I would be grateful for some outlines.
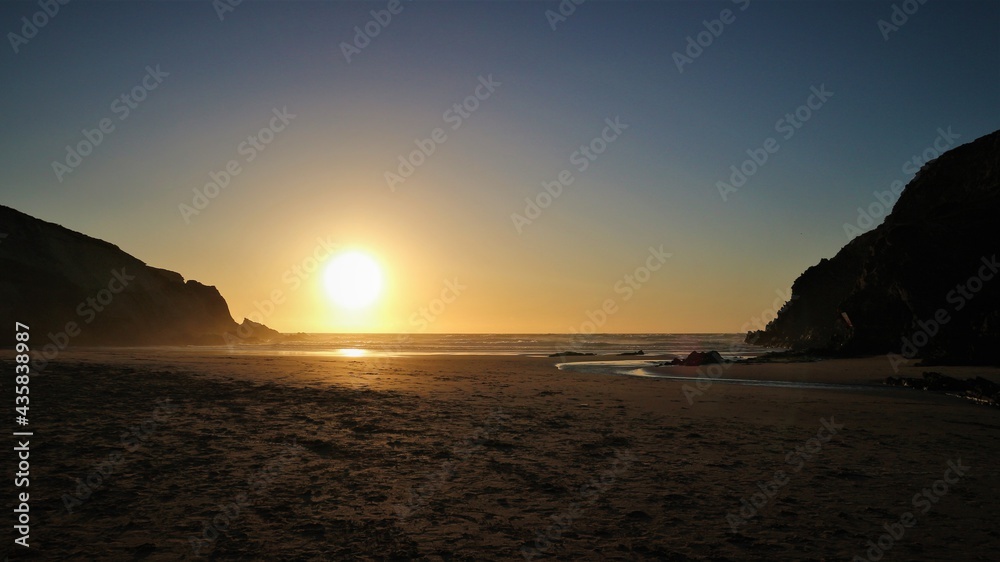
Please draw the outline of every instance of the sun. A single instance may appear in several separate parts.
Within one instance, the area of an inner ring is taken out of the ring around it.
[[[369,306],[375,302],[381,293],[382,283],[382,272],[377,262],[367,254],[356,251],[351,251],[337,256],[331,260],[326,268],[324,280],[327,293],[331,300],[341,307],[349,309],[360,309]]]

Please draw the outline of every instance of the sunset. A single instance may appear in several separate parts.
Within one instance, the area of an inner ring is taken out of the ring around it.
[[[1000,390],[1000,294],[995,284],[1000,160],[1000,4],[988,1],[419,1],[186,1],[13,0],[0,5],[3,134],[0,138],[0,310],[9,327],[3,361],[13,384],[2,387],[13,435],[9,559],[466,560],[985,560],[993,556],[998,499],[996,416]]]

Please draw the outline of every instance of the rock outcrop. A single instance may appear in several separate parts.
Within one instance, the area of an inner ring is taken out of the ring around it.
[[[746,343],[803,350],[807,349],[847,355],[894,352],[906,357],[923,357],[927,362],[997,363],[1000,346],[1000,275],[997,271],[997,256],[1000,252],[1000,130],[954,149],[925,165],[905,188],[884,223],[852,240],[835,256],[807,269],[792,285],[792,298],[762,331],[748,333]]]
[[[234,334],[226,334],[226,344],[253,343],[269,342],[281,340],[287,340],[279,332],[268,327],[266,325],[255,322],[245,317],[243,321],[237,328]]]
[[[936,372],[924,372],[921,378],[909,377],[889,377],[885,379],[885,385],[906,387],[921,390],[943,392],[959,395],[980,404],[996,407],[1000,406],[1000,385],[984,378],[978,377],[961,380]]]
[[[149,266],[114,245],[32,217],[8,207],[0,206],[0,233],[6,235],[0,242],[0,266],[4,273],[0,283],[0,318],[11,327],[15,320],[29,325],[35,349],[47,344],[62,348],[69,344],[96,345],[147,345],[224,344],[224,334],[235,333],[239,326],[231,317],[227,303],[215,287],[184,279],[179,273]],[[255,324],[255,336],[270,335],[271,329]]]
[[[686,358],[682,359],[678,357],[662,365],[694,366],[698,366],[714,364],[721,364],[726,362],[719,352],[714,350],[705,352],[692,351]]]

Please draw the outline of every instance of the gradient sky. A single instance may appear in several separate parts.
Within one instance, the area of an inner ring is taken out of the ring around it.
[[[340,47],[389,2],[245,1],[220,20],[211,1],[97,2],[73,0],[14,53],[9,35],[40,9],[36,1],[0,4],[1,58],[0,202],[22,211],[111,242],[144,261],[219,288],[238,321],[279,290],[283,301],[256,318],[281,331],[566,332],[579,329],[608,298],[616,311],[596,327],[603,332],[735,332],[766,311],[803,269],[834,253],[849,240],[843,228],[896,180],[910,180],[902,165],[933,145],[941,129],[955,133],[961,145],[1000,126],[1000,2],[929,0],[885,39],[876,22],[891,18],[893,2],[763,2],[639,2],[585,2],[553,30],[544,14],[558,2],[409,2],[348,64]],[[347,314],[325,298],[320,272],[289,282],[321,240],[371,253],[386,270],[385,297],[367,314]],[[390,191],[384,175],[437,127],[448,136],[405,182]],[[116,128],[60,183],[51,166],[106,117]],[[511,218],[565,169],[575,181],[519,234]],[[233,159],[242,170],[206,208],[186,222],[178,209]],[[716,186],[771,136],[779,146],[738,191],[723,200]],[[583,173],[569,159],[616,117],[629,126]],[[673,57],[726,8],[736,16],[680,73]],[[276,107],[297,116],[249,163],[239,144],[268,124]],[[456,130],[443,114],[489,75],[500,84]],[[806,102],[813,86],[833,93],[788,140],[775,129],[777,121]],[[157,65],[168,74],[126,118],[111,105]],[[646,263],[650,248],[661,246],[672,256],[627,298],[615,285]],[[449,280],[465,287],[452,303],[435,303]]]

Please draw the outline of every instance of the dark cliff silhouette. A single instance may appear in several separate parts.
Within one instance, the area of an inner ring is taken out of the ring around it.
[[[1000,347],[1000,274],[996,270],[1000,239],[1000,130],[951,150],[925,165],[906,187],[882,225],[853,239],[833,257],[807,269],[792,285],[792,298],[764,330],[747,333],[747,343],[848,355],[896,353],[906,357],[921,357],[930,362],[979,363],[997,364]]]
[[[258,324],[241,327],[231,317],[227,303],[216,288],[191,280],[185,281],[179,273],[149,266],[110,243],[35,218],[5,206],[0,207],[0,264],[3,274],[0,284],[0,317],[13,331],[13,322],[18,321],[30,326],[35,349],[51,343],[59,349],[73,344],[92,345],[145,345],[222,344],[236,340],[242,342],[254,341],[259,334],[273,335],[272,331]]]

